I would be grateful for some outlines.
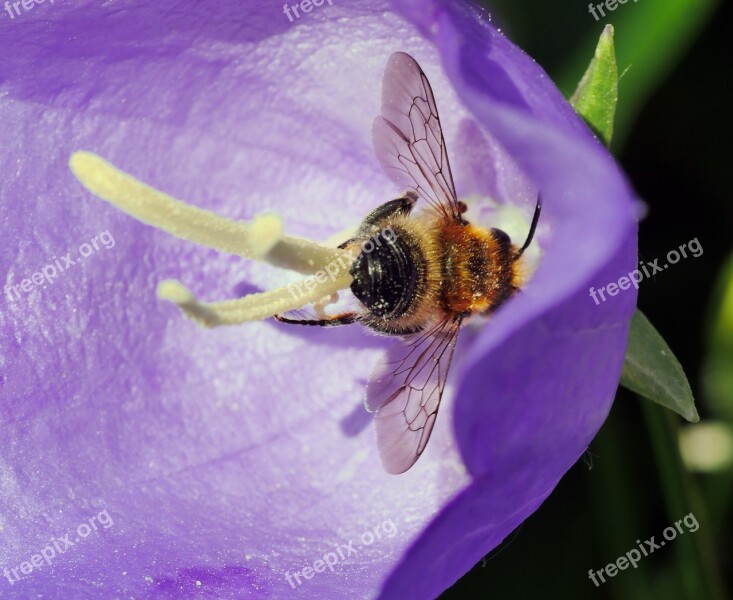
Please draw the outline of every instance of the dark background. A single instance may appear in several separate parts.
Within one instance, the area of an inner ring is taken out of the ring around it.
[[[620,99],[612,149],[641,197],[649,204],[649,214],[640,225],[639,257],[663,262],[667,252],[697,237],[704,251],[701,257],[684,259],[671,269],[640,285],[639,306],[671,346],[688,376],[703,423],[712,421],[733,424],[733,388],[714,384],[712,363],[718,362],[717,375],[733,379],[733,344],[719,326],[721,288],[732,283],[733,268],[727,271],[733,244],[733,169],[730,162],[733,56],[731,45],[732,5],[712,1],[632,0],[598,22],[589,14],[587,2],[564,0],[548,2],[499,0],[484,3],[503,30],[546,69],[567,96],[572,92],[590,58],[604,24],[614,23],[619,72],[629,69],[619,83]],[[682,419],[620,388],[610,416],[584,459],[574,466],[539,510],[495,550],[440,598],[447,600],[470,598],[553,598],[686,599],[727,598],[733,587],[733,471],[688,473],[680,459],[677,435]],[[588,576],[588,569],[599,570],[636,546],[635,539],[660,538],[663,529],[692,511],[700,524],[699,531],[682,535],[596,589]]]

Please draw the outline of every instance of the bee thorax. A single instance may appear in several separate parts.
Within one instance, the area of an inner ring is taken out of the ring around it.
[[[369,242],[362,245],[362,249],[350,269],[353,279],[351,290],[355,297],[375,316],[386,319],[398,318],[409,312],[420,283],[421,260],[419,249],[409,243],[405,236],[397,234],[389,239],[382,237],[372,238]]]

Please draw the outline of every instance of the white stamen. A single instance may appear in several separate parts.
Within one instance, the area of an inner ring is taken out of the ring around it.
[[[284,313],[321,300],[349,286],[352,278],[348,271],[350,250],[322,246],[308,240],[284,235],[280,218],[273,214],[258,215],[249,223],[232,221],[221,217],[212,212],[189,205],[151,187],[123,172],[93,153],[80,151],[72,154],[69,164],[72,171],[82,184],[93,193],[142,222],[163,230],[177,237],[222,251],[266,262],[275,266],[307,274],[318,275],[286,287],[233,300],[211,303],[200,303],[187,288],[177,281],[168,280],[161,283],[157,291],[159,298],[174,302],[190,317],[206,327],[239,323],[258,320]],[[323,268],[337,263],[347,266],[334,273]]]
[[[275,266],[307,274],[315,273],[340,254],[341,250],[325,247],[304,239],[283,235],[281,219],[275,214],[257,215],[251,223],[238,222],[223,218],[210,211],[191,206],[145,184],[118,169],[100,157],[90,152],[79,151],[72,154],[69,164],[72,171],[80,182],[91,192],[142,222],[163,230],[177,237],[225,252],[270,263]]]
[[[305,305],[317,302],[350,285],[352,279],[348,271],[344,271],[337,277],[319,284],[316,277],[309,277],[299,284],[280,288],[262,293],[251,294],[239,299],[210,303],[200,303],[187,288],[175,280],[167,280],[160,283],[157,290],[158,297],[175,303],[191,318],[206,327],[237,324],[249,321],[256,321],[297,309]]]

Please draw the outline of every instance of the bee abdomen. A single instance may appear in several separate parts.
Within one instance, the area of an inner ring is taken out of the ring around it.
[[[506,233],[497,229],[485,230],[470,226],[450,226],[443,229],[442,242],[444,253],[442,265],[443,283],[441,291],[441,303],[446,312],[458,314],[489,313],[499,307],[513,292],[512,284],[513,270],[511,258],[511,241]]]
[[[385,319],[396,319],[410,312],[414,299],[419,291],[424,259],[419,248],[408,243],[407,236],[399,234],[389,239],[379,236],[373,243],[373,249],[368,252],[363,249],[349,270],[353,278],[351,290],[354,295],[373,315]]]

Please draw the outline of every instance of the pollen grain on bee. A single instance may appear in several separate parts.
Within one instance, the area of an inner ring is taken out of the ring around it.
[[[301,281],[289,284],[288,289],[292,297],[297,300],[313,290],[317,284],[324,284],[327,280],[334,281],[345,270],[349,270],[359,254],[369,254],[382,246],[384,240],[391,244],[397,237],[396,232],[390,227],[385,227],[381,231],[362,242],[358,253],[356,247],[341,255],[316,272],[313,276]]]

